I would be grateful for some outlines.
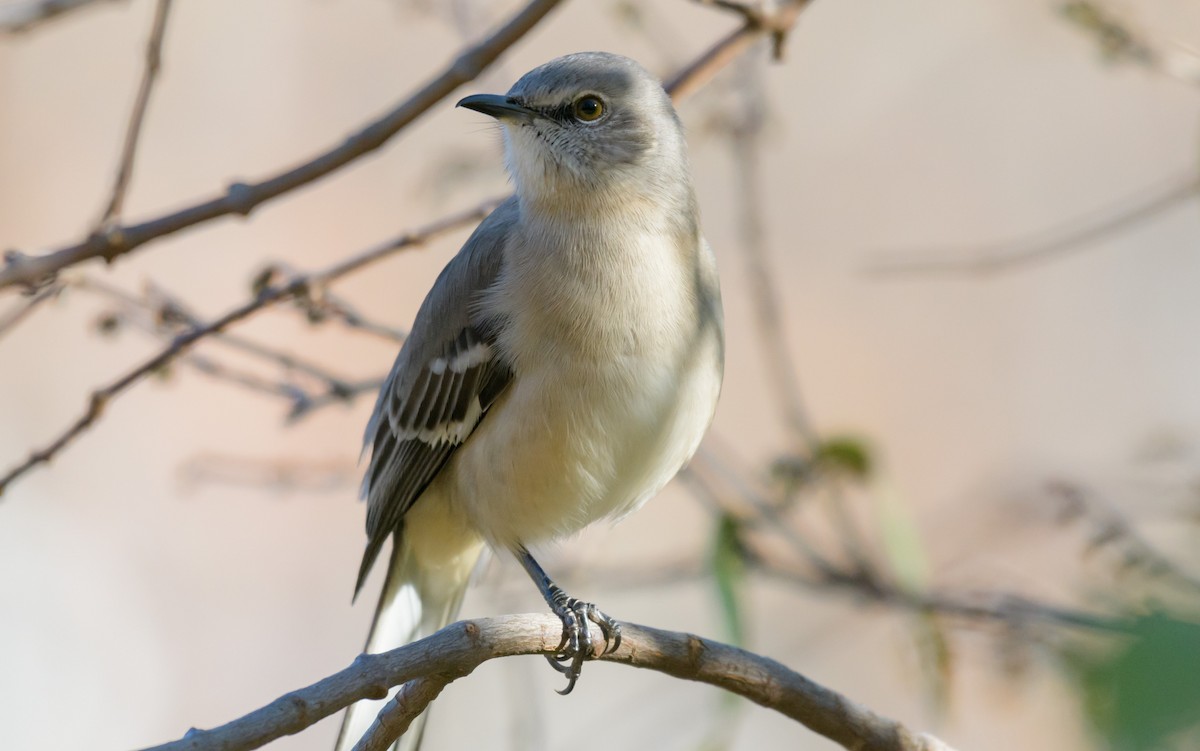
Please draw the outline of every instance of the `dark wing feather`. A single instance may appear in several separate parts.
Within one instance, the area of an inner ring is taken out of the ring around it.
[[[364,478],[363,493],[368,501],[367,542],[355,589],[356,596],[388,536],[401,530],[404,515],[475,428],[510,381],[512,373],[495,348],[496,321],[480,318],[475,308],[480,294],[493,284],[501,269],[503,244],[516,214],[516,203],[510,199],[484,221],[442,273],[420,309],[411,333],[381,391],[363,441],[371,447],[371,458]]]

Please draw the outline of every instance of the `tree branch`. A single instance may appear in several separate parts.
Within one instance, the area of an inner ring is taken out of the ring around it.
[[[183,359],[211,376],[284,397],[292,403],[293,417],[308,412],[320,402],[320,406],[337,401],[349,402],[357,395],[378,387],[379,380],[356,381],[335,375],[324,367],[293,354],[232,333],[215,333],[212,338],[230,348],[279,367],[288,375],[301,374],[318,382],[321,387],[321,394],[311,396],[306,390],[284,382],[266,382],[252,376],[244,377],[212,360],[191,355]],[[71,281],[70,287],[94,293],[115,301],[130,312],[126,315],[106,317],[101,324],[106,331],[115,330],[119,321],[128,321],[169,342],[178,336],[206,325],[179,297],[157,286],[148,287],[143,297],[138,297],[106,282],[86,277]],[[278,276],[276,282],[287,281]]]
[[[34,0],[24,3],[12,3],[0,8],[0,34],[14,34],[28,31],[45,22],[72,11],[94,4],[97,0]]]
[[[11,482],[38,465],[46,463],[99,419],[109,400],[127,389],[146,375],[161,368],[201,339],[223,331],[229,326],[276,302],[303,296],[335,279],[403,248],[423,243],[433,236],[486,216],[499,202],[494,200],[346,260],[322,272],[296,277],[282,286],[264,286],[255,299],[232,310],[205,326],[193,328],[179,336],[165,349],[118,379],[92,393],[86,411],[50,444],[32,452],[26,460],[0,477],[0,497]],[[808,0],[793,0],[777,9],[770,22],[748,21],[669,81],[665,87],[677,99],[687,95],[746,50],[761,34],[789,29]],[[543,15],[553,3],[534,2],[493,37],[460,57],[440,80],[453,75],[461,66],[475,72],[484,51],[491,55],[489,61],[499,54],[499,40],[518,33],[513,29],[530,27],[537,19],[532,17],[535,7]],[[32,284],[77,261],[68,260],[31,275],[14,269],[26,269],[57,256],[53,253],[33,260],[11,250],[6,256],[9,265],[0,271],[0,290],[7,284]],[[121,234],[137,230],[143,238],[137,244],[176,230],[152,231],[149,225],[187,221],[175,229],[197,223],[185,217],[220,208],[222,199],[211,202],[127,230],[116,228]],[[254,188],[260,191],[301,173],[305,173],[343,157],[338,149]],[[407,103],[348,142],[343,151],[374,128],[379,129],[416,105]],[[434,96],[435,82],[411,99],[410,103]],[[82,255],[79,260],[104,254]],[[229,213],[223,210],[207,218]]]
[[[64,288],[62,284],[55,284],[43,288],[34,293],[29,299],[16,303],[11,309],[0,315],[0,337],[9,332],[34,312],[35,308],[50,299],[57,298]]]
[[[423,703],[430,701],[441,686],[469,674],[485,661],[499,657],[553,653],[561,638],[561,621],[551,614],[526,614],[460,621],[425,639],[385,653],[359,656],[351,666],[308,687],[292,692],[236,720],[210,730],[192,729],[181,739],[146,751],[239,751],[256,748],[285,735],[297,733],[358,700],[384,698],[390,687],[416,681],[411,690],[400,692],[401,702],[412,699],[410,708],[389,703],[377,724],[397,728]],[[950,751],[949,747],[932,736],[916,734],[897,722],[881,716],[773,660],[730,646],[693,635],[622,623],[622,648],[598,659],[659,671],[671,676],[717,686],[779,712],[843,746],[858,751]],[[371,734],[387,735],[373,725]],[[384,748],[373,744],[364,748]]]
[[[396,695],[380,712],[375,720],[360,740],[353,747],[352,751],[388,751],[392,744],[409,729],[412,723],[452,680],[441,676],[426,676],[410,681],[403,685]]]
[[[0,270],[0,290],[17,285],[36,288],[48,282],[64,268],[98,257],[110,262],[147,243],[195,225],[233,214],[247,216],[255,207],[327,175],[378,148],[463,83],[472,80],[556,6],[562,0],[534,0],[493,35],[460,55],[444,72],[411,97],[334,148],[277,175],[257,183],[233,183],[224,194],[140,224],[111,226],[93,233],[83,241],[39,256],[29,256],[13,249],[5,252],[5,265]],[[684,98],[708,81],[714,73],[740,55],[762,34],[772,34],[778,51],[786,32],[792,27],[808,0],[793,0],[780,6],[773,14],[750,14],[741,26],[665,84],[675,98]]]
[[[665,83],[665,88],[677,100],[684,99],[709,82],[715,74],[746,52],[762,35],[769,34],[773,39],[775,59],[781,59],[783,43],[804,9],[808,6],[810,0],[789,0],[780,3],[772,13],[735,11],[745,19],[741,27],[732,32],[712,47],[691,64]]]
[[[1047,229],[1013,241],[966,250],[901,253],[895,258],[883,258],[868,264],[864,270],[866,274],[883,277],[942,274],[951,275],[985,274],[1001,272],[1057,257],[1083,249],[1086,245],[1153,217],[1184,201],[1200,195],[1200,176],[1191,175],[1173,180],[1140,196],[1095,212],[1082,221]]]
[[[151,32],[146,48],[143,74],[131,113],[124,140],[121,157],[111,196],[98,224],[98,228],[102,228],[120,216],[126,194],[132,175],[139,138],[152,91],[161,67],[161,53],[171,0],[157,0]]]
[[[11,482],[38,465],[49,462],[57,453],[72,442],[98,419],[110,400],[123,392],[149,374],[158,370],[184,352],[201,339],[223,331],[231,325],[273,304],[305,294],[310,289],[327,283],[400,250],[420,245],[442,234],[482,219],[497,205],[498,201],[489,201],[467,211],[444,218],[427,226],[342,261],[322,271],[294,277],[284,285],[264,287],[256,297],[205,325],[192,328],[176,337],[167,347],[107,385],[93,392],[85,412],[53,441],[43,448],[33,451],[27,459],[0,477],[0,497]]]
[[[476,77],[562,0],[533,0],[492,35],[459,55],[442,73],[409,98],[338,145],[288,170],[257,183],[233,183],[224,194],[166,215],[135,225],[109,227],[93,233],[83,241],[40,256],[28,256],[16,251],[6,253],[6,264],[0,271],[0,290],[16,285],[37,287],[52,279],[62,269],[90,259],[102,258],[109,263],[151,241],[204,222],[233,214],[246,216],[257,206],[323,177],[377,149],[458,87]]]

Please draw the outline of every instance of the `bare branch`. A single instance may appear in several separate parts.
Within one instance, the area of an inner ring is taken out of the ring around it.
[[[757,62],[751,55],[740,61],[738,87],[739,97],[738,115],[729,135],[736,186],[739,242],[749,284],[760,348],[778,407],[794,442],[814,448],[819,441],[802,400],[798,374],[789,354],[788,340],[784,329],[782,308],[770,269],[763,206],[761,167],[763,152],[762,140],[767,106]]]
[[[808,6],[810,0],[788,0],[779,4],[772,14],[753,13],[748,15],[738,11],[745,19],[743,25],[718,42],[695,61],[665,83],[665,87],[676,100],[685,98],[709,82],[715,74],[746,52],[762,35],[769,34],[773,41],[775,59],[781,59],[783,43],[804,9]]]
[[[52,279],[62,269],[90,259],[101,258],[109,262],[149,242],[203,222],[234,214],[246,216],[257,206],[327,175],[377,149],[461,85],[475,78],[562,0],[533,0],[488,38],[459,55],[442,73],[409,98],[338,145],[298,165],[257,183],[234,183],[224,194],[166,215],[135,225],[113,226],[92,234],[82,242],[39,256],[29,256],[13,251],[6,254],[6,265],[0,269],[0,289],[17,285],[37,287]]]
[[[296,277],[282,286],[265,286],[255,299],[222,315],[206,326],[193,328],[177,337],[168,347],[115,381],[92,393],[86,412],[49,445],[32,452],[28,458],[0,478],[0,496],[13,480],[40,464],[46,463],[98,419],[109,399],[123,392],[147,374],[161,368],[201,339],[224,331],[227,327],[278,301],[301,297],[339,277],[405,248],[425,241],[438,234],[486,216],[500,201],[492,200],[462,214],[449,217],[418,231],[346,260],[322,272]],[[752,40],[772,29],[790,28],[808,0],[796,0],[777,9],[770,27],[748,23],[704,54],[700,59],[673,78],[666,88],[677,98],[688,95],[717,70],[748,49]],[[336,150],[294,170],[248,190],[274,190],[317,169],[333,170],[332,162],[345,158],[344,150],[366,134],[383,129],[383,124],[417,116],[416,108],[430,106],[440,95],[435,81],[407,103]],[[534,2],[493,37],[462,56],[439,80],[477,74],[478,67],[495,58],[502,49],[502,40],[516,36],[548,11],[547,3]],[[47,272],[19,273],[13,269],[28,269],[56,256],[52,254],[34,260],[13,251],[7,252],[8,268],[0,270],[0,288],[15,283],[29,284],[45,278]],[[128,230],[141,232],[138,244],[166,233],[148,228],[153,224],[186,222],[175,229],[199,222],[186,217],[220,208],[224,199],[220,199]],[[47,267],[52,275],[75,260]],[[222,209],[212,217],[230,213]]]
[[[777,550],[769,550],[749,535],[742,539],[745,562],[750,568],[772,578],[811,590],[839,591],[867,602],[919,612],[926,612],[975,621],[994,621],[1019,626],[1040,622],[1061,626],[1107,632],[1125,632],[1132,628],[1128,619],[1089,612],[1037,601],[1023,595],[1004,592],[973,592],[959,593],[912,590],[889,579],[875,568],[854,557],[847,563],[837,563],[822,553],[790,524],[781,511],[738,476],[724,460],[713,452],[711,437],[692,461],[679,475],[706,505],[721,513],[731,515],[750,532],[758,531],[781,538],[798,555],[797,563],[784,561]],[[724,494],[708,476],[716,474],[732,490]],[[674,566],[681,575],[693,570],[678,565]]]
[[[336,320],[349,329],[360,331],[396,344],[402,344],[407,337],[407,332],[389,325],[367,319],[346,299],[335,294],[326,287],[315,294],[298,301],[299,305],[307,314],[310,321],[316,323],[328,318]]]
[[[48,462],[96,421],[112,398],[122,393],[145,376],[158,370],[186,351],[199,340],[218,333],[270,305],[299,296],[311,288],[323,285],[398,251],[420,245],[440,235],[483,218],[497,205],[498,201],[489,201],[467,211],[444,218],[427,226],[342,261],[324,270],[295,277],[284,285],[266,287],[252,300],[229,311],[206,325],[192,328],[176,337],[166,348],[107,385],[93,392],[85,412],[50,444],[32,452],[26,460],[0,477],[0,496],[11,482],[38,465]]]
[[[1064,521],[1083,521],[1088,527],[1088,544],[1092,549],[1111,548],[1117,551],[1117,573],[1139,572],[1151,579],[1158,579],[1171,584],[1173,589],[1188,589],[1193,596],[1200,593],[1200,577],[1182,567],[1138,532],[1133,523],[1115,508],[1078,484],[1067,480],[1053,480],[1046,488],[1062,505],[1061,515]]]
[[[1073,0],[1062,4],[1060,9],[1065,18],[1075,26],[1095,39],[1104,58],[1108,60],[1132,62],[1156,73],[1189,85],[1200,85],[1200,53],[1181,44],[1154,40],[1138,30],[1105,3],[1088,0]]]
[[[137,225],[115,225],[93,233],[83,241],[36,257],[12,250],[5,253],[5,264],[0,270],[0,290],[17,285],[35,288],[45,284],[64,268],[98,257],[110,262],[144,244],[195,225],[233,214],[245,216],[259,205],[327,175],[378,148],[463,83],[472,80],[562,0],[534,0],[493,35],[460,55],[444,72],[404,102],[335,147],[303,163],[258,183],[233,183],[224,194]],[[708,81],[715,72],[737,58],[762,34],[771,34],[779,45],[808,0],[792,0],[780,6],[773,14],[749,20],[665,84],[675,98],[684,98]]]
[[[413,680],[403,685],[396,695],[382,710],[352,751],[385,751],[408,730],[412,723],[441,692],[451,680],[438,676],[425,676]]]
[[[119,166],[109,201],[98,223],[98,228],[102,228],[120,216],[124,200],[132,175],[139,138],[152,91],[161,67],[161,52],[171,0],[157,0],[150,37],[147,43],[143,73],[127,127]]]
[[[1200,194],[1200,176],[1193,175],[1182,179],[1176,179],[1139,197],[1093,213],[1081,225],[1077,222],[1045,230],[1014,241],[971,249],[936,252],[901,253],[899,258],[882,259],[866,265],[865,273],[877,276],[926,275],[942,273],[951,275],[996,273],[1047,260],[1083,249],[1087,244],[1160,214],[1177,204]]]
[[[55,298],[64,290],[64,285],[54,284],[37,291],[30,298],[17,303],[7,312],[0,316],[0,336],[2,336],[19,324],[34,311],[34,309],[49,299]]]
[[[275,491],[322,493],[355,488],[360,481],[358,465],[353,458],[337,459],[292,456],[262,459],[233,454],[200,454],[186,460],[178,470],[179,481],[186,489],[193,490],[203,485],[219,485],[254,488]]]
[[[14,34],[28,31],[45,22],[86,6],[94,4],[97,0],[32,0],[28,2],[16,2],[0,7],[0,34]]]
[[[499,657],[553,653],[561,638],[561,621],[551,614],[529,614],[460,621],[425,639],[385,653],[361,656],[349,667],[308,687],[294,691],[251,713],[212,730],[191,730],[181,739],[146,751],[227,751],[253,749],[288,734],[293,734],[361,699],[383,699],[390,687],[429,677],[421,692],[432,691],[438,682],[448,683],[468,674],[485,661]],[[949,747],[931,736],[915,734],[897,722],[881,716],[773,660],[731,646],[692,635],[623,623],[621,648],[598,659],[655,670],[674,677],[714,685],[775,710],[847,748],[862,751],[948,751]],[[397,708],[381,724],[406,717],[405,710]]]
[[[301,374],[321,383],[321,393],[312,395],[302,388],[289,382],[267,380],[253,374],[240,372],[207,357],[191,354],[181,357],[184,363],[215,379],[230,382],[264,393],[285,398],[291,403],[292,409],[289,420],[311,412],[314,408],[338,401],[350,403],[357,395],[378,388],[378,379],[354,382],[333,374],[322,366],[307,361],[295,355],[238,335],[223,332],[214,334],[212,338],[228,347],[282,368],[286,374]],[[105,282],[87,277],[82,277],[71,282],[70,287],[101,295],[120,304],[126,311],[123,315],[103,318],[102,326],[115,326],[118,321],[130,322],[151,334],[169,341],[182,334],[203,326],[204,322],[177,297],[159,287],[150,287],[144,297],[138,297]]]

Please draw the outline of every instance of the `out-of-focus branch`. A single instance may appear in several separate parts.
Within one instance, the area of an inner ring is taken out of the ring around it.
[[[807,589],[839,591],[866,602],[917,612],[931,613],[971,621],[988,621],[1021,626],[1040,622],[1072,628],[1114,633],[1128,632],[1132,627],[1132,620],[1123,617],[1106,615],[1038,601],[1023,595],[1002,591],[980,592],[926,592],[910,591],[879,578],[872,578],[859,572],[834,570],[814,576],[791,566],[755,552],[748,562],[753,569],[771,578]]]
[[[27,299],[14,304],[10,310],[0,316],[0,337],[19,324],[40,305],[50,299],[55,298],[63,291],[65,285],[55,284],[39,290]]]
[[[440,235],[483,218],[497,205],[497,201],[489,201],[467,211],[444,218],[425,227],[344,260],[324,270],[295,277],[283,285],[264,287],[255,298],[202,326],[194,327],[179,335],[165,348],[120,377],[92,393],[85,412],[54,440],[43,448],[33,451],[27,459],[0,477],[0,496],[11,482],[33,468],[49,461],[99,419],[110,401],[149,374],[158,370],[184,352],[201,339],[222,332],[232,325],[270,305],[305,294],[309,289],[323,285],[401,250],[423,244]]]
[[[895,257],[881,259],[868,264],[863,272],[877,276],[986,274],[1006,271],[1059,257],[1085,248],[1088,244],[1155,216],[1181,202],[1200,195],[1200,176],[1192,175],[1169,183],[1134,199],[1095,212],[1081,221],[1039,232],[1018,240],[966,250],[888,254]]]
[[[737,114],[730,127],[729,142],[736,185],[739,244],[750,288],[749,298],[754,309],[756,329],[767,375],[770,381],[778,412],[783,418],[794,442],[813,449],[818,440],[802,400],[798,376],[790,355],[780,302],[769,267],[763,202],[761,169],[763,149],[762,141],[767,107],[760,77],[759,61],[747,55],[740,61]]]
[[[14,34],[28,31],[45,22],[86,6],[94,4],[97,0],[33,0],[29,2],[12,2],[0,8],[0,34]]]
[[[1139,572],[1150,578],[1164,581],[1176,588],[1188,589],[1193,597],[1200,593],[1200,577],[1186,570],[1143,537],[1129,520],[1115,509],[1099,500],[1078,484],[1063,479],[1050,482],[1047,489],[1062,505],[1060,516],[1066,521],[1081,521],[1088,526],[1088,544],[1094,549],[1108,548],[1118,550],[1118,573]]]
[[[914,590],[898,584],[875,566],[865,565],[857,557],[840,563],[821,553],[812,542],[799,533],[782,512],[735,474],[732,468],[713,452],[709,440],[680,476],[714,512],[731,516],[746,530],[741,549],[747,567],[766,576],[804,589],[839,592],[866,602],[923,613],[931,613],[973,621],[989,621],[1021,626],[1037,623],[1110,632],[1126,632],[1132,627],[1128,618],[1093,613],[1038,601],[1023,595],[1006,592],[946,592]],[[763,543],[765,537],[776,537],[787,543],[796,558],[789,560]],[[698,568],[675,564],[677,575],[682,578]]]
[[[810,0],[786,0],[777,5],[771,13],[765,13],[760,11],[748,13],[737,11],[745,19],[743,25],[718,42],[693,62],[665,83],[665,87],[676,100],[684,99],[709,82],[716,73],[731,63],[751,48],[755,42],[764,35],[769,35],[773,42],[775,59],[782,59],[783,43],[804,9],[808,6]]]
[[[17,285],[35,288],[45,283],[63,269],[90,259],[102,258],[109,263],[149,242],[201,223],[233,214],[246,216],[257,206],[323,177],[377,149],[461,85],[475,78],[557,5],[562,0],[533,0],[502,27],[485,40],[465,50],[443,72],[406,100],[338,145],[298,165],[257,183],[234,183],[224,194],[177,211],[136,225],[114,225],[92,234],[83,241],[39,256],[30,256],[14,251],[6,253],[5,264],[0,270],[0,290]]]
[[[306,415],[318,407],[337,402],[350,402],[355,397],[378,387],[378,379],[354,382],[333,374],[324,367],[287,352],[235,334],[220,332],[212,335],[216,341],[230,348],[281,368],[288,374],[301,374],[321,384],[321,393],[314,395],[289,383],[268,381],[249,374],[242,374],[210,359],[191,354],[183,358],[186,363],[214,378],[231,382],[259,391],[286,398],[293,405],[288,419],[295,419]],[[102,324],[106,331],[113,329],[123,320],[136,323],[152,334],[171,340],[191,330],[204,326],[204,322],[178,297],[159,287],[149,288],[143,297],[138,297],[103,281],[86,276],[70,282],[72,287],[97,294],[115,301],[128,310],[127,316],[103,318]]]
[[[50,460],[99,419],[108,402],[148,374],[161,368],[201,339],[223,332],[229,326],[276,302],[308,295],[335,279],[389,255],[400,249],[425,242],[433,236],[486,216],[499,201],[489,201],[469,211],[444,219],[416,232],[346,260],[322,272],[295,277],[285,284],[264,286],[253,300],[226,313],[205,326],[192,328],[179,336],[164,350],[106,386],[93,392],[85,412],[51,443],[32,452],[27,459],[0,477],[0,496],[11,482],[31,469]],[[667,89],[677,98],[691,93],[720,67],[730,62],[747,49],[755,38],[770,31],[790,28],[808,0],[795,0],[778,8],[769,24],[748,23],[711,49],[671,80]],[[520,35],[554,4],[534,2],[493,37],[462,56],[439,81],[476,73],[483,60],[490,62],[503,48],[502,41]],[[259,185],[257,189],[272,189],[319,169],[332,170],[330,163],[345,158],[344,146],[290,172]],[[413,108],[430,106],[437,97],[425,104],[425,98],[434,97],[438,90],[435,81],[406,104],[346,143],[351,144],[368,132],[384,129],[382,123],[417,115]],[[186,218],[193,214],[219,210],[215,217],[229,212],[221,208],[223,199],[216,200],[157,221],[185,222],[178,229],[204,220]],[[9,278],[8,284],[42,279],[45,274],[35,273],[32,277]],[[0,271],[0,290],[5,286],[5,275],[15,267],[11,257],[8,269]],[[69,261],[52,267],[51,274],[76,261]],[[150,233],[140,243],[164,233]],[[19,267],[28,260],[16,259],[15,264]],[[457,70],[465,67],[467,74]],[[41,259],[56,257],[52,254]]]
[[[347,328],[363,332],[396,344],[402,344],[408,336],[406,331],[366,318],[347,300],[328,289],[322,289],[318,293],[297,301],[311,322],[317,323],[329,319],[336,320]]]
[[[450,625],[428,638],[386,653],[360,656],[350,667],[321,681],[288,694],[258,710],[212,730],[192,730],[181,739],[146,751],[243,751],[302,730],[360,699],[384,699],[390,687],[430,679],[412,689],[418,696],[413,708],[443,685],[468,674],[485,661],[499,657],[553,653],[559,644],[562,626],[558,618],[549,614],[527,614],[463,621]],[[914,733],[896,721],[884,717],[768,658],[694,635],[623,623],[621,648],[598,659],[655,670],[674,677],[714,685],[775,710],[848,749],[860,751],[951,751],[947,745],[932,736]],[[408,719],[406,709],[389,705],[388,716],[381,724]]]
[[[143,74],[131,113],[124,140],[118,169],[110,198],[97,226],[100,231],[112,221],[119,218],[132,176],[139,138],[152,91],[161,68],[162,46],[172,0],[157,0],[154,15],[151,32],[146,48]]]
[[[1065,2],[1060,9],[1069,22],[1095,39],[1104,57],[1109,60],[1131,62],[1154,72],[1189,85],[1200,85],[1200,53],[1181,45],[1153,40],[1137,30],[1116,11],[1105,3],[1088,0]]]
[[[385,324],[367,319],[346,299],[336,294],[326,286],[316,289],[310,290],[308,294],[295,300],[296,308],[304,313],[310,323],[317,324],[332,319],[351,329],[361,331],[395,343],[403,343],[407,336],[407,332]],[[283,264],[271,264],[258,273],[252,285],[255,289],[275,283],[294,274],[293,270]]]
[[[339,491],[356,487],[360,479],[357,465],[353,458],[333,459],[318,457],[302,457],[256,458],[233,454],[200,454],[186,460],[178,471],[179,482],[189,490],[205,485],[217,485],[277,491],[296,491],[317,493]]]

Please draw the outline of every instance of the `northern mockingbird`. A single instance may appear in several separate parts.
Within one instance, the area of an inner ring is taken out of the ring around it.
[[[723,327],[718,278],[712,253],[701,234],[681,124],[660,82],[635,62],[618,55],[595,52],[560,57],[524,75],[505,95],[469,95],[457,105],[494,117],[503,125],[506,162],[516,193],[486,218],[442,272],[424,301],[384,386],[365,432],[372,453],[364,481],[368,541],[357,581],[356,595],[387,538],[394,539],[387,576],[366,651],[380,652],[431,634],[455,618],[473,568],[486,545],[517,556],[563,624],[563,640],[551,663],[568,677],[568,693],[593,649],[588,620],[596,623],[610,650],[619,645],[619,627],[593,605],[569,597],[554,585],[528,551],[528,546],[574,534],[595,520],[625,516],[658,492],[693,455],[712,418],[723,378]],[[380,703],[360,702],[348,711],[337,748],[349,749],[370,725]],[[421,729],[414,724],[401,742],[415,748]]]

